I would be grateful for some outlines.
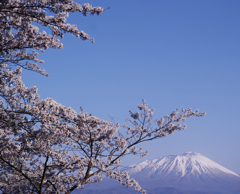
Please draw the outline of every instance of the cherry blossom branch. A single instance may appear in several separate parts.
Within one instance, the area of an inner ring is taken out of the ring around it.
[[[30,178],[26,175],[20,170],[18,169],[13,165],[9,162],[5,160],[4,159],[2,156],[3,155],[0,155],[0,159],[5,163],[9,165],[10,167],[18,172],[26,179],[39,191],[38,187],[37,186],[31,179],[32,178]]]
[[[41,177],[42,177],[40,184],[39,190],[39,194],[41,194],[42,193],[43,183],[45,176],[45,175],[47,168],[47,164],[49,157],[48,155],[46,158],[46,160],[44,166],[44,168],[43,173]]]

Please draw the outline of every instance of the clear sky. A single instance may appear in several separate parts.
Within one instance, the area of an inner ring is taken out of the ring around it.
[[[32,72],[24,72],[23,81],[28,86],[36,85],[42,98],[51,97],[65,106],[70,106],[77,110],[82,106],[89,113],[106,120],[114,116],[114,121],[123,124],[125,119],[128,115],[128,110],[137,111],[137,106],[143,98],[155,109],[155,119],[171,113],[175,108],[192,108],[207,112],[205,117],[188,119],[186,123],[188,127],[185,131],[177,132],[165,138],[145,143],[144,148],[149,150],[149,155],[142,159],[152,159],[172,154],[180,154],[190,151],[195,151],[200,153],[240,175],[240,128],[238,124],[240,120],[240,24],[240,0],[151,0],[123,0],[119,1],[107,0],[87,0],[91,5],[111,8],[98,16],[89,16],[85,17],[80,14],[71,14],[68,21],[77,25],[82,30],[94,37],[96,41],[93,45],[90,41],[83,41],[67,34],[62,41],[64,48],[60,50],[49,50],[39,56],[46,61],[42,66],[51,76],[47,78]],[[130,157],[122,160],[124,165],[128,165],[142,161],[138,157]],[[80,3],[86,2],[76,1]]]

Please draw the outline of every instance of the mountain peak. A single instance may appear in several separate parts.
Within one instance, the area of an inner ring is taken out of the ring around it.
[[[195,152],[186,152],[186,153],[179,155],[171,155],[164,157],[156,158],[158,159],[148,160],[144,161],[138,164],[132,165],[130,167],[130,174],[134,174],[142,172],[146,175],[142,177],[146,177],[147,174],[150,178],[154,173],[154,176],[159,175],[167,177],[167,176],[171,176],[176,175],[179,177],[183,177],[191,174],[199,176],[202,174],[208,175],[210,176],[223,173],[233,175],[239,177],[240,177],[239,175],[235,173],[220,165],[199,153]]]
[[[208,191],[212,190],[217,191],[220,193],[238,193],[240,190],[240,176],[228,169],[220,165],[201,154],[196,152],[187,152],[180,155],[171,155],[151,160],[147,160],[135,165],[131,165],[129,171],[131,177],[138,181],[141,185],[147,189],[154,188],[161,186],[170,187],[174,187],[184,189],[186,188],[195,190],[196,189],[200,189],[199,191]],[[237,188],[237,192],[232,191]],[[230,191],[229,189],[234,189]]]

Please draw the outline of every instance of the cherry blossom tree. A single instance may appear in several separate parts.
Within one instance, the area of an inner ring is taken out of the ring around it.
[[[22,68],[48,75],[36,64],[43,61],[39,60],[37,51],[43,51],[49,48],[61,48],[62,46],[57,37],[63,38],[63,33],[70,33],[84,40],[92,40],[88,34],[78,30],[75,25],[66,24],[66,18],[69,12],[81,12],[84,16],[88,13],[98,15],[104,10],[99,7],[93,7],[88,4],[81,5],[70,0],[1,0],[0,5],[0,112],[0,192],[5,193],[19,194],[36,193],[40,194],[61,193],[68,194],[78,188],[83,188],[87,184],[101,181],[104,174],[114,179],[123,186],[132,187],[142,193],[146,193],[135,180],[129,178],[129,173],[117,170],[122,158],[129,154],[137,155],[143,158],[148,152],[137,146],[143,142],[161,138],[186,128],[185,119],[191,116],[204,117],[205,113],[189,109],[180,111],[176,110],[160,119],[153,120],[154,110],[143,101],[138,106],[138,112],[130,112],[130,118],[126,119],[126,124],[121,125],[110,121],[105,121],[83,111],[83,107],[78,113],[70,107],[63,106],[50,98],[41,101],[36,87],[29,88],[24,86],[20,76]],[[48,27],[53,34],[49,35],[45,32],[40,32],[35,23]],[[47,13],[53,13],[55,16],[47,16]]]

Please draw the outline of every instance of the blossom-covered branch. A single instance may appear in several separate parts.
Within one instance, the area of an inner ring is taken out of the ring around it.
[[[36,87],[29,88],[25,87],[20,78],[21,71],[20,67],[14,70],[5,69],[6,65],[2,65],[0,69],[0,99],[0,146],[2,149],[0,151],[0,187],[4,192],[11,193],[69,193],[75,189],[90,183],[101,181],[104,174],[117,180],[122,186],[133,187],[138,191],[145,192],[136,181],[130,178],[127,172],[122,172],[116,170],[121,162],[121,158],[128,154],[138,155],[142,157],[148,153],[141,148],[135,147],[142,142],[163,137],[176,131],[185,129],[186,125],[182,124],[189,116],[204,116],[206,113],[193,112],[191,109],[183,110],[179,113],[175,109],[171,114],[152,122],[153,110],[144,101],[138,106],[139,112],[135,113],[130,112],[130,119],[126,119],[129,126],[124,124],[122,129],[119,124],[115,124],[110,121],[105,121],[86,113],[82,111],[78,113],[69,107],[65,107],[49,98],[45,100],[40,100]]]
[[[44,70],[39,67],[37,63],[42,63],[45,61],[38,59],[38,50],[43,52],[49,48],[54,48],[59,49],[63,47],[58,38],[63,38],[65,33],[69,33],[83,40],[89,40],[94,41],[94,39],[84,32],[79,30],[76,25],[73,25],[66,22],[70,12],[79,12],[86,16],[88,12],[92,15],[103,13],[103,8],[99,7],[92,7],[90,4],[86,3],[82,5],[71,0],[2,0],[0,3],[0,63],[6,63],[10,65],[20,66],[25,69],[38,72],[44,75],[47,75]],[[47,35],[47,31],[39,31],[39,25],[48,28],[52,33]]]

